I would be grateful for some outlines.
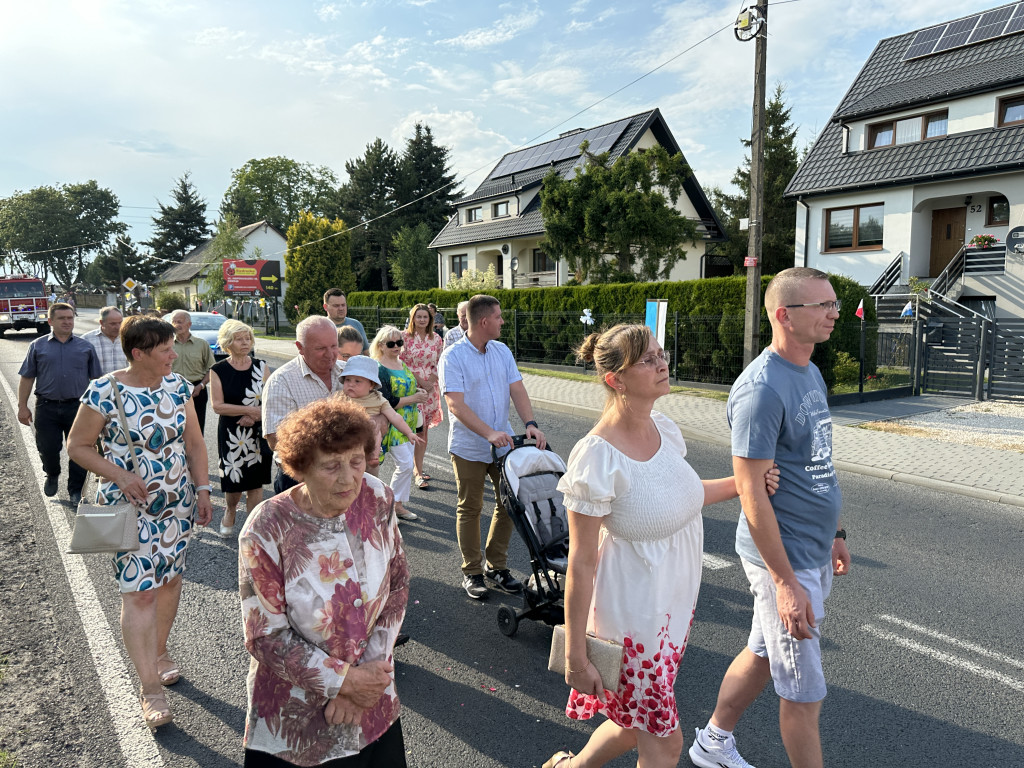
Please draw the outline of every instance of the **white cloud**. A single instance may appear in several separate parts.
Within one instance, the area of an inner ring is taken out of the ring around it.
[[[326,22],[332,21],[338,18],[342,12],[340,8],[336,4],[328,3],[321,6],[315,10],[315,14],[321,21]]]
[[[438,44],[443,44],[470,50],[477,50],[494,46],[501,43],[508,42],[527,30],[532,28],[539,22],[542,15],[541,11],[536,7],[524,12],[507,15],[490,26],[471,30],[458,36],[439,41]]]

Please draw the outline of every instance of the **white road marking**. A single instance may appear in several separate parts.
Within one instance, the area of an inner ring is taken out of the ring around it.
[[[161,768],[164,764],[153,737],[142,721],[137,691],[119,652],[119,632],[115,635],[101,608],[82,556],[65,554],[72,534],[64,512],[57,503],[44,497],[47,516],[55,537],[57,550],[69,582],[71,595],[78,613],[110,715],[110,720],[118,740],[125,765]],[[42,494],[41,482],[44,475],[35,445],[33,428],[19,424],[20,432],[34,476]],[[4,376],[0,380],[16,419],[18,399]]]
[[[890,615],[878,615],[880,619],[944,642],[955,646],[1024,670],[1024,661],[990,650],[976,644],[961,640],[930,629]]]
[[[866,624],[861,629],[883,640],[890,642],[948,665],[974,674],[980,677],[998,682],[1019,692],[1024,692],[1024,681],[1012,677],[979,665],[960,657],[920,643],[897,634]]]
[[[721,557],[709,554],[705,552],[703,555],[703,563],[704,567],[713,570],[721,570],[732,566],[733,562]]]

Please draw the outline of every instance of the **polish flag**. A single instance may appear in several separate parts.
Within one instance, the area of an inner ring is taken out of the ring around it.
[[[863,299],[861,299],[857,309],[856,309],[855,314],[859,319],[864,319],[864,304]]]

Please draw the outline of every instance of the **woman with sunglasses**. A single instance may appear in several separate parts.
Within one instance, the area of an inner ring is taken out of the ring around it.
[[[381,391],[414,432],[416,428],[418,405],[426,401],[428,396],[426,391],[417,389],[415,376],[400,358],[404,343],[401,330],[394,326],[384,325],[379,330],[370,345],[370,356],[379,363]],[[396,467],[390,483],[394,495],[396,516],[402,520],[416,520],[419,516],[403,507],[410,497],[414,467],[414,447],[407,437],[390,425],[382,441],[382,450],[391,455]]]

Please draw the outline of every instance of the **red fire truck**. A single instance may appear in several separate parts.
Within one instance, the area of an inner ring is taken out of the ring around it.
[[[21,330],[27,328],[35,328],[40,335],[49,332],[47,320],[48,301],[44,285],[41,279],[27,274],[15,274],[13,275],[0,275],[0,335],[9,330]]]

